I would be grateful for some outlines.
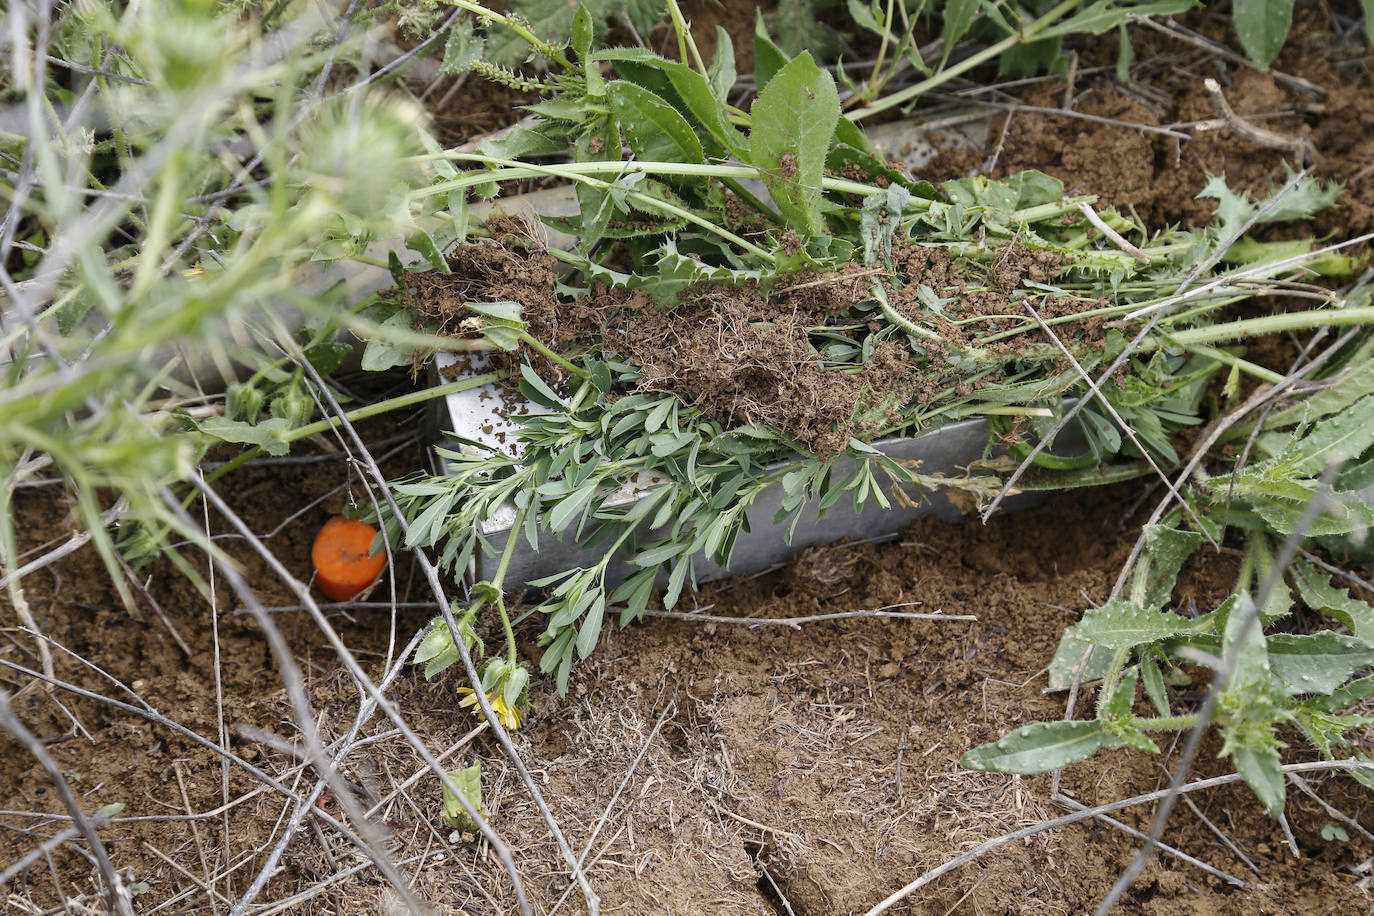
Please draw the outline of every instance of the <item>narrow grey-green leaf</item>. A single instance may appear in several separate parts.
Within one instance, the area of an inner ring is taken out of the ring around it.
[[[585,660],[594,649],[600,635],[606,604],[604,593],[597,596],[580,627],[576,643],[577,652],[579,657]]]
[[[961,757],[961,764],[970,769],[1028,775],[1060,768],[1086,758],[1100,749],[1116,746],[1117,740],[1106,732],[1102,723],[1096,720],[1042,722],[1020,727],[998,740],[970,750]]]
[[[774,201],[793,228],[805,236],[819,235],[823,227],[820,206],[822,176],[826,155],[840,114],[838,94],[832,77],[816,65],[808,52],[803,52],[780,70],[760,93],[752,107],[753,130],[750,139],[751,162],[764,172],[765,182]]]

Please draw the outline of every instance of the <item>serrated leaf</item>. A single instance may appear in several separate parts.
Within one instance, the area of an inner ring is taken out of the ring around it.
[[[1118,746],[1120,742],[1105,731],[1104,724],[1096,720],[1043,722],[1020,727],[998,740],[970,750],[961,757],[961,764],[969,769],[1027,775],[1061,768],[1086,758],[1101,749]]]
[[[1253,601],[1246,592],[1230,596],[1216,612],[1225,619],[1222,647],[1223,657],[1235,656],[1234,665],[1227,678],[1225,689],[1244,693],[1253,689],[1261,689],[1269,684],[1271,673],[1269,669],[1266,642]]]
[[[1127,601],[1116,599],[1086,611],[1082,620],[1071,628],[1073,635],[1079,640],[1113,649],[1126,649],[1190,632],[1194,625],[1189,619],[1174,613],[1147,609]]]
[[[1305,562],[1299,562],[1290,567],[1291,577],[1303,602],[1311,609],[1329,614],[1347,627],[1356,638],[1374,641],[1374,607],[1352,596],[1349,591],[1336,587],[1332,579]]]
[[[701,144],[694,130],[677,110],[661,97],[635,83],[624,80],[617,80],[607,84],[607,91],[616,119],[621,123],[627,142],[640,160],[694,163],[703,163],[705,159]]]
[[[1288,696],[1303,694],[1330,694],[1359,672],[1374,664],[1374,644],[1355,637],[1340,635],[1329,630],[1310,634],[1274,634],[1267,638],[1267,660],[1272,673]]]
[[[827,152],[840,114],[838,97],[833,78],[817,66],[808,52],[804,52],[781,69],[759,94],[751,109],[753,127],[750,139],[751,163],[764,172],[764,182],[777,205],[792,227],[804,236],[819,235],[823,229],[821,213],[821,181]]]
[[[472,63],[481,58],[485,50],[485,37],[475,34],[473,20],[465,17],[452,27],[446,40],[443,59],[439,68],[440,75],[452,76],[467,72],[471,67]]]
[[[1291,27],[1294,0],[1233,0],[1233,17],[1238,39],[1252,62],[1260,69],[1266,69],[1282,49]]]

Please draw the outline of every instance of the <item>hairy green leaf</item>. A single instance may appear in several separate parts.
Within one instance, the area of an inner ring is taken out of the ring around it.
[[[1101,749],[1119,746],[1120,741],[1106,731],[1103,723],[1096,720],[1042,722],[1019,727],[1001,739],[967,751],[961,758],[961,764],[970,769],[1028,775],[1061,768],[1086,758]]]
[[[781,69],[761,92],[752,107],[753,129],[750,140],[751,163],[764,171],[764,180],[775,202],[794,229],[806,236],[819,235],[823,229],[820,206],[822,177],[826,155],[840,114],[838,96],[832,76],[818,68],[809,53],[804,52]]]

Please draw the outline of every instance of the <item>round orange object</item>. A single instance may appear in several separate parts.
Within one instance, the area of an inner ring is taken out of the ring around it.
[[[365,522],[336,515],[324,525],[316,536],[312,549],[312,563],[316,573],[315,583],[323,594],[336,601],[348,601],[355,597],[375,581],[386,563],[387,556],[385,550],[369,556],[369,548],[378,531]]]

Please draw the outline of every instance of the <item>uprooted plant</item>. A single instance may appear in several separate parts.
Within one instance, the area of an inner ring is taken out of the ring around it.
[[[597,50],[586,10],[573,21],[572,59],[496,13],[481,13],[478,26],[513,26],[547,62],[550,75],[535,81],[481,62],[481,29],[467,25],[473,69],[545,94],[530,110],[539,120],[471,153],[430,149],[434,183],[413,193],[411,246],[425,261],[407,270],[392,262],[397,285],[379,305],[381,324],[455,335],[454,350],[483,350],[530,405],[519,417],[518,455],[465,439],[442,451],[445,473],[413,475],[393,485],[409,525],[409,547],[436,546],[444,566],[461,574],[477,552],[503,558],[490,582],[480,583],[460,615],[469,649],[480,650],[473,622],[490,607],[505,625],[507,653],[486,663],[484,688],[514,712],[528,688],[502,592],[527,585],[544,590],[541,668],[565,690],[574,661],[593,651],[609,612],[630,623],[656,598],[671,607],[692,585],[700,556],[726,566],[752,504],[772,486],[785,494],[774,525],[794,525],[803,508],[917,499],[937,487],[979,506],[1006,488],[1017,457],[1034,465],[1019,489],[1050,489],[1106,483],[1178,468],[1174,432],[1205,423],[1257,384],[1283,387],[1286,376],[1248,360],[1239,341],[1287,330],[1354,325],[1323,371],[1359,372],[1374,311],[1358,288],[1347,296],[1304,281],[1352,274],[1351,243],[1259,242],[1247,235],[1256,225],[1302,219],[1335,201],[1340,190],[1300,174],[1259,202],[1231,191],[1219,176],[1199,192],[1218,201],[1215,223],[1203,229],[1153,231],[1040,173],[950,182],[936,188],[891,165],[841,111],[833,79],[805,53],[789,58],[760,30],[755,39],[757,94],[746,111],[726,99],[736,77],[728,41],[705,63],[671,3],[681,61],[634,49]],[[1109,745],[1151,746],[1147,730],[1188,727],[1197,715],[1172,712],[1164,686],[1185,660],[1204,663],[1246,641],[1217,701],[1235,763],[1273,810],[1276,721],[1294,721],[1326,753],[1357,720],[1336,713],[1369,690],[1353,679],[1374,657],[1352,598],[1330,597],[1351,634],[1271,635],[1266,642],[1243,627],[1254,578],[1273,567],[1274,539],[1290,532],[1324,462],[1362,455],[1349,436],[1333,451],[1322,431],[1359,427],[1363,401],[1312,401],[1267,418],[1265,431],[1303,423],[1298,434],[1257,438],[1259,461],[1233,477],[1210,464],[1169,489],[1185,500],[1152,526],[1129,595],[1092,611],[1066,638],[1056,677],[1090,650],[1081,679],[1105,678],[1098,720],[1033,726],[965,758],[968,765],[1021,772],[1055,767]],[[1224,608],[1194,620],[1164,611],[1179,565],[1204,539],[1218,544],[1230,529],[1247,534],[1247,576]],[[469,202],[526,179],[564,181],[576,190],[578,215],[544,220],[577,240],[576,250],[545,249],[535,232],[506,218],[473,228]],[[885,454],[877,443],[967,417],[989,418],[989,451],[957,479],[934,478]],[[596,562],[529,583],[504,582],[513,549],[565,537],[600,551]],[[1262,290],[1319,299],[1318,306],[1244,320],[1226,309]],[[1075,400],[1086,449],[1077,456],[1033,450]],[[436,625],[417,658],[433,675],[458,658],[449,630]],[[370,346],[374,361],[410,361],[415,349],[378,340]],[[1131,707],[1142,678],[1160,718],[1136,718]],[[1325,533],[1359,531],[1365,519],[1352,508]],[[609,498],[634,479],[652,481],[632,503]],[[1311,579],[1301,597],[1311,607],[1331,586]],[[500,514],[506,542],[491,543],[483,528]],[[1119,372],[1100,390],[1092,377],[1119,362]],[[1275,620],[1282,602],[1268,598],[1265,621]],[[617,582],[615,561],[628,560],[632,573]]]

